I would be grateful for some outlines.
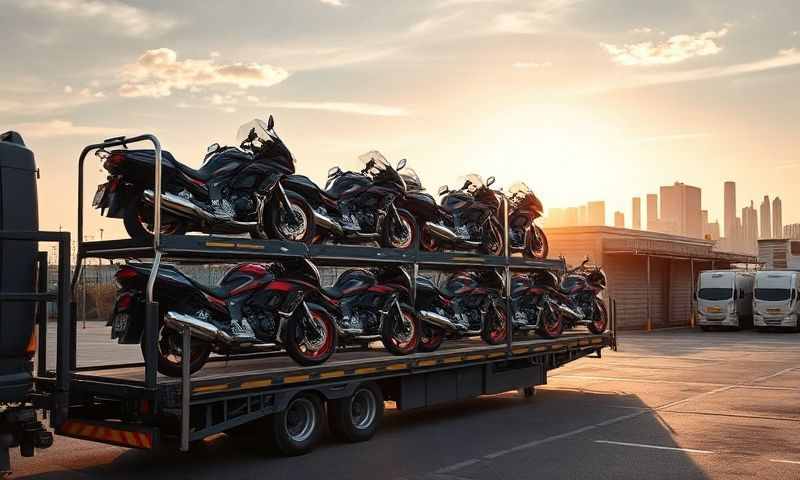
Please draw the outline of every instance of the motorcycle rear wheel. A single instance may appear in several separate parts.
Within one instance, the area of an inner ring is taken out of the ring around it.
[[[153,225],[150,223],[153,215],[153,209],[141,202],[141,197],[134,194],[123,212],[123,224],[130,238],[149,240],[153,238]],[[187,232],[187,228],[186,224],[183,220],[162,214],[161,235],[182,235]]]
[[[390,312],[385,318],[382,326],[381,337],[382,342],[387,350],[394,355],[406,355],[416,352],[420,338],[420,329],[419,320],[413,308],[407,305],[400,305],[403,312],[403,318],[399,319],[395,308],[392,308]]]
[[[176,378],[182,376],[182,338],[181,333],[166,327],[162,325],[159,331],[156,345],[157,351],[157,357],[158,372],[166,376]],[[193,338],[190,345],[191,349],[190,360],[190,375],[200,370],[208,360],[212,349],[210,343]],[[146,354],[146,337],[143,333],[140,343],[143,356]]]

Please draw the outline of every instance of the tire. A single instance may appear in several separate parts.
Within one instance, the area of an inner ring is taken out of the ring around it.
[[[588,326],[589,331],[594,334],[601,334],[606,331],[606,329],[608,326],[608,316],[606,308],[604,302],[598,299],[595,300],[596,308],[596,313],[599,312],[600,313],[599,318],[595,318]]]
[[[169,377],[177,378],[182,376],[182,372],[181,357],[177,356],[173,350],[181,348],[182,344],[182,336],[179,332],[162,326],[159,331],[157,342],[158,372]],[[210,343],[193,338],[191,344],[190,375],[200,370],[208,360],[212,349]],[[146,335],[143,334],[140,343],[143,356],[146,355]]]
[[[348,442],[362,442],[371,439],[380,425],[384,412],[384,399],[381,389],[373,382],[368,382],[358,386],[351,396],[340,399],[328,401],[328,417],[330,430],[338,439]]]
[[[152,215],[153,210],[142,203],[140,194],[133,194],[125,208],[123,215],[123,224],[130,238],[138,240],[152,240],[153,236],[152,231],[148,229],[153,227],[147,227],[147,221]],[[162,222],[161,235],[184,235],[187,231],[186,222],[177,218],[166,216],[162,213]],[[172,221],[164,224],[164,220]]]
[[[286,194],[293,211],[298,217],[301,224],[297,227],[293,227],[287,224],[286,213],[285,207],[278,201],[273,202],[269,207],[268,212],[269,219],[267,227],[267,231],[272,238],[285,241],[295,241],[310,244],[315,237],[316,232],[314,220],[314,213],[311,207],[302,196],[294,192],[288,191]]]
[[[289,356],[301,366],[310,366],[322,364],[333,354],[336,349],[338,342],[334,321],[330,314],[323,307],[309,305],[309,309],[319,330],[319,338],[308,339],[305,330],[306,315],[302,306],[287,320],[284,346]]]
[[[420,322],[415,310],[408,305],[402,304],[401,309],[405,318],[403,322],[408,321],[408,329],[401,329],[406,325],[398,326],[398,316],[395,308],[392,308],[390,313],[385,318],[383,322],[381,334],[381,339],[386,349],[391,353],[395,355],[407,355],[415,352],[418,346],[420,337]]]
[[[560,337],[563,333],[564,328],[562,316],[554,315],[551,308],[544,308],[541,313],[542,317],[541,321],[541,325],[537,332],[541,337],[551,339]],[[555,316],[555,320],[551,317]]]
[[[484,230],[483,235],[483,240],[479,249],[485,254],[495,256],[503,256],[505,253],[504,240],[501,232],[502,230],[497,223],[495,219],[490,220],[490,224],[493,228]]]
[[[311,393],[302,392],[291,399],[284,410],[268,417],[267,425],[273,445],[285,456],[296,456],[310,452],[320,440],[322,435],[322,426],[324,419],[322,404],[319,397]]]
[[[437,350],[443,342],[446,336],[446,332],[441,328],[431,325],[427,322],[421,320],[420,325],[420,338],[417,349],[420,352],[429,353]]]
[[[407,232],[405,236],[398,236],[398,228],[397,221],[394,215],[387,215],[383,224],[381,238],[381,246],[385,248],[391,248],[403,250],[414,248],[418,241],[419,235],[419,228],[415,218],[409,211],[402,209],[397,209],[403,228]]]
[[[533,244],[533,234],[529,235],[526,242],[525,255],[531,258],[546,259],[549,253],[549,242],[543,230],[538,225],[533,225],[533,227],[536,231],[537,235],[540,240],[538,249]]]
[[[484,342],[490,345],[496,345],[505,343],[507,334],[507,319],[508,317],[505,305],[499,304],[494,307],[491,307],[484,322],[481,332],[481,337]],[[497,315],[498,311],[500,315]]]

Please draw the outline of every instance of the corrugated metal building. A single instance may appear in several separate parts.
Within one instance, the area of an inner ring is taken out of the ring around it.
[[[800,269],[800,241],[788,239],[763,239],[758,241],[758,261],[762,264],[763,268],[768,270],[777,269]]]
[[[694,238],[636,230],[599,226],[547,228],[551,257],[564,256],[569,266],[578,265],[587,255],[593,264],[602,265],[608,277],[608,297],[616,300],[617,326],[621,329],[650,329],[687,325],[691,324],[694,284],[698,271],[729,268],[733,264],[752,264],[757,260],[753,256],[713,251],[713,242]]]

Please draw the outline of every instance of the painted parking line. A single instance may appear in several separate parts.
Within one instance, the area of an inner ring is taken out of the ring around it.
[[[623,442],[604,440],[595,440],[595,443],[615,445],[622,446],[642,448],[662,450],[683,452],[687,453],[708,454],[714,454],[715,452],[711,451],[694,449],[674,447],[635,443]]]
[[[800,465],[800,461],[787,460],[777,459],[770,459],[770,462],[777,463],[793,464]]]

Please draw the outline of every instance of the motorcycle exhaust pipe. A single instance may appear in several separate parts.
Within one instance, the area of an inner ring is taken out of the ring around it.
[[[314,213],[314,221],[316,225],[322,228],[332,232],[336,236],[344,236],[344,232],[341,226],[337,223],[331,218],[315,210]]]
[[[189,329],[192,336],[209,342],[218,342],[229,345],[236,341],[231,335],[212,324],[211,323],[189,315],[173,311],[168,311],[164,318],[164,325],[177,331],[181,331],[185,328]]]
[[[458,331],[458,327],[448,318],[434,312],[422,310],[418,312],[421,319],[441,328],[448,330],[453,332]]]
[[[480,246],[482,242],[465,239],[461,237],[454,231],[449,228],[439,224],[427,221],[423,226],[423,230],[432,236],[437,237],[451,243],[456,243],[476,248]]]
[[[170,213],[176,215],[192,219],[199,219],[206,222],[221,224],[227,227],[240,231],[248,231],[257,232],[258,228],[257,222],[241,222],[230,219],[217,217],[185,198],[168,192],[162,194],[162,207]],[[148,189],[143,192],[143,200],[150,205],[154,205],[154,199],[155,195],[153,191]]]
[[[559,312],[561,314],[575,320],[583,320],[584,316],[578,312],[572,309],[565,305],[557,304],[555,306]]]

